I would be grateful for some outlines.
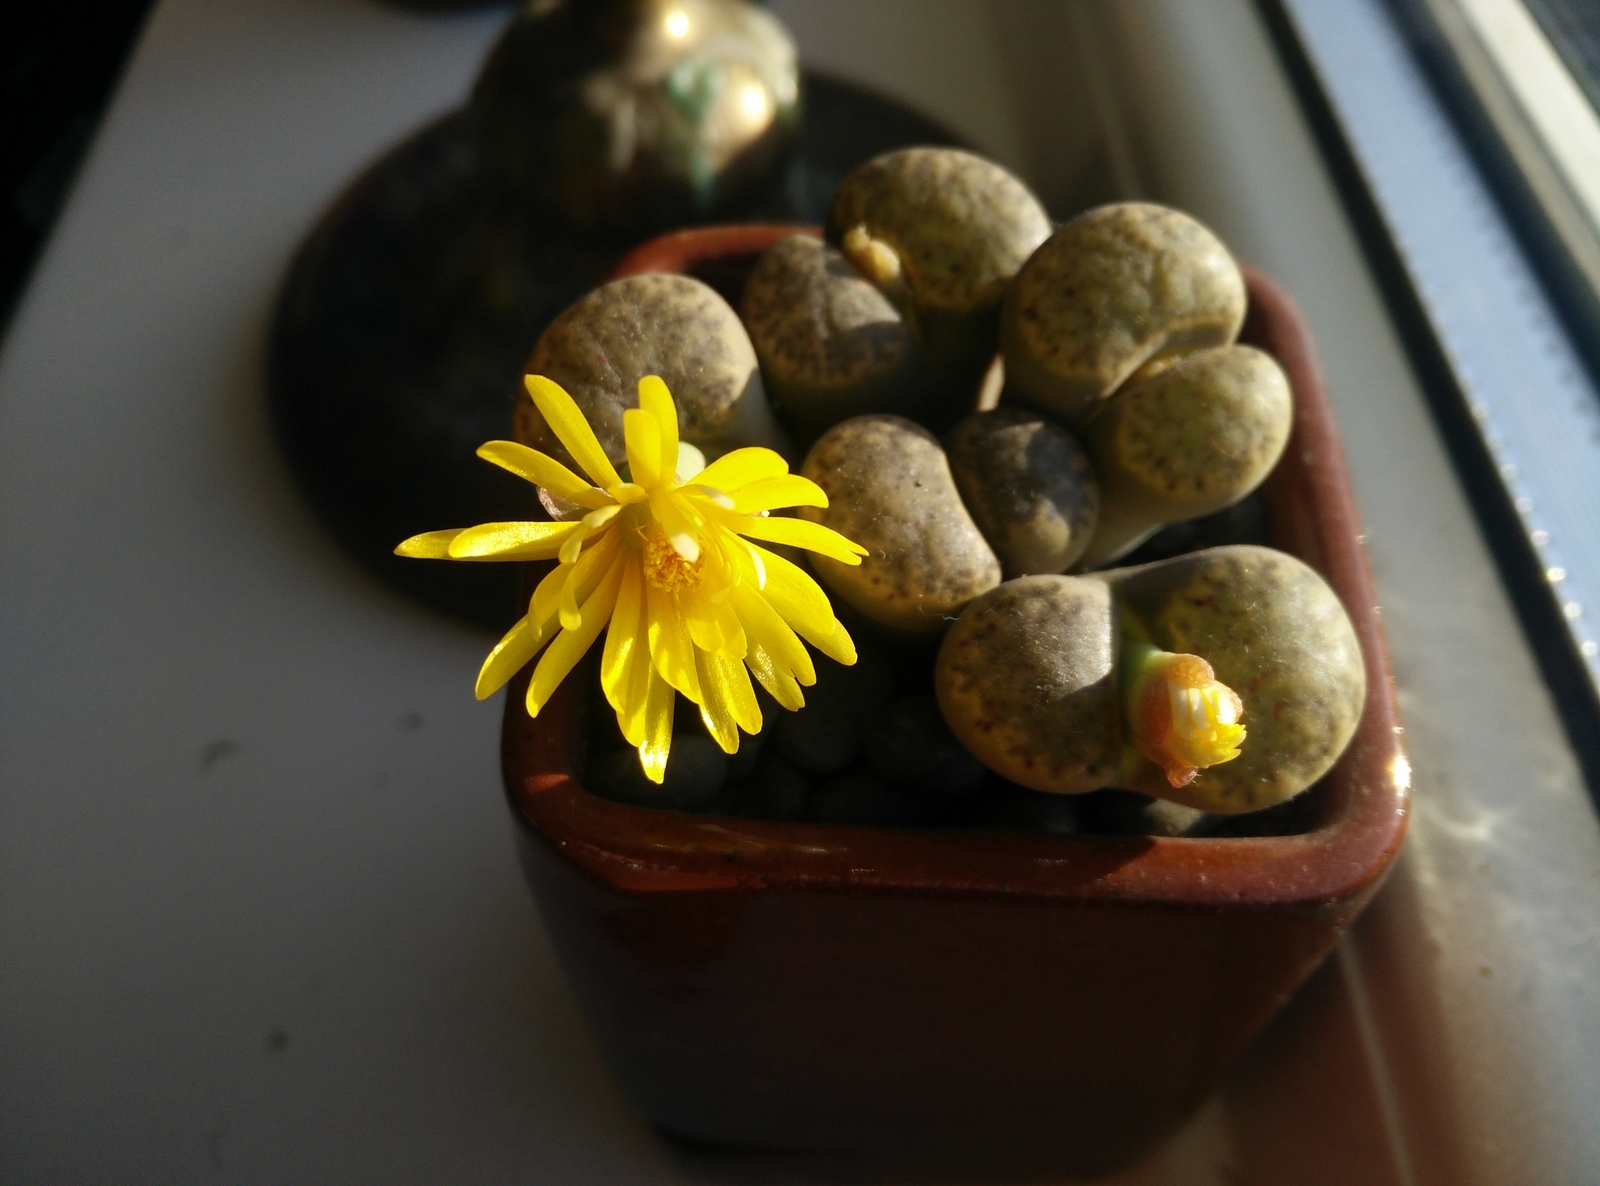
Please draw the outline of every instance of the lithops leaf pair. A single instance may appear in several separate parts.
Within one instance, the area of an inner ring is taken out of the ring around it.
[[[1366,676],[1358,641],[1338,598],[1315,572],[1294,557],[1266,548],[1236,544],[1148,565],[1081,576],[1032,576],[1006,582],[975,599],[944,637],[937,662],[934,688],[951,731],[981,760],[1004,778],[1038,790],[1070,794],[1121,786],[1219,815],[1257,810],[1288,799],[1310,786],[1334,764],[1353,735],[1365,702]]]
[[[1119,203],[1093,209],[1059,228],[1027,261],[1006,293],[1000,333],[1008,384],[1029,401],[1074,426],[1089,422],[1104,399],[1143,369],[1147,373],[1184,354],[1235,341],[1246,312],[1246,287],[1237,265],[1221,241],[1198,221],[1179,211],[1148,203]]]
[[[746,284],[740,309],[775,407],[797,433],[809,441],[840,420],[868,412],[912,413],[925,372],[919,338],[892,302],[837,249],[810,235],[797,234],[774,245],[762,255]]]
[[[839,185],[829,206],[825,246],[792,241],[776,246],[758,265],[745,299],[744,314],[775,398],[801,431],[812,435],[847,416],[876,412],[903,413],[941,430],[973,407],[979,381],[998,348],[998,309],[1006,287],[1026,259],[1049,234],[1051,223],[1037,199],[1016,177],[990,161],[960,150],[928,147],[891,151],[858,168]]]
[[[812,448],[801,471],[828,494],[829,506],[805,508],[802,513],[868,548],[868,555],[856,568],[817,560],[820,577],[867,618],[899,631],[934,632],[944,629],[970,600],[996,585],[1004,576],[1065,570],[1090,543],[1098,495],[1087,457],[1069,434],[1033,412],[1004,408],[967,417],[941,441],[926,429],[901,417],[879,415],[856,417],[833,426]]]
[[[1189,520],[1230,507],[1259,486],[1276,464],[1287,443],[1292,423],[1292,394],[1282,369],[1272,357],[1249,346],[1231,345],[1188,355],[1146,381],[1126,386],[1111,397],[1083,434],[1099,483],[1101,502],[1093,539],[1079,563],[1092,569],[1117,560],[1164,524]]]
[[[972,154],[948,148],[913,148],[882,155],[851,173],[835,192],[827,215],[826,234],[868,277],[891,294],[903,291],[905,303],[931,353],[937,360],[982,371],[996,350],[996,318],[1004,293],[1021,266],[1050,234],[1051,221],[1036,197],[1016,178],[998,165]]]
[[[823,489],[829,500],[826,508],[805,507],[801,514],[838,531],[868,550],[867,555],[856,568],[819,559],[815,570],[831,590],[872,621],[900,632],[929,633],[944,630],[972,598],[1000,583],[1002,566],[963,504],[940,441],[924,428],[899,416],[873,415],[852,418],[830,429],[811,449],[800,472]]]
[[[948,433],[944,440],[954,481],[971,516],[1003,565],[1005,576],[1065,572],[1081,559],[1096,534],[1101,502],[1100,485],[1087,453],[1069,433],[1042,415],[1018,408],[1002,407],[969,416]]]
[[[1080,562],[1090,568],[1116,560],[1165,523],[1194,519],[1234,504],[1259,485],[1277,461],[1289,437],[1292,399],[1286,379],[1274,359],[1252,348],[1233,345],[1246,311],[1246,288],[1238,266],[1216,235],[1185,213],[1144,202],[1097,207],[1062,227],[1026,262],[1008,292],[1002,315],[1001,339],[1009,387],[1016,396],[1064,420],[1083,436],[1100,479],[1101,505],[1095,539]]]
[[[793,43],[775,17],[745,0],[529,0],[495,46],[475,86],[470,107],[485,171],[506,199],[585,230],[640,232],[713,216],[770,177],[792,144],[799,122],[798,67]]]
[[[539,337],[525,370],[558,382],[573,397],[615,465],[627,459],[622,428],[623,411],[638,406],[638,381],[645,375],[660,375],[676,398],[682,437],[712,459],[733,448],[753,444],[786,452],[787,441],[768,407],[753,347],[735,312],[717,292],[694,278],[673,274],[647,274],[620,279],[601,286],[564,310]],[[515,431],[518,440],[571,465],[566,451],[530,400],[517,401]]]

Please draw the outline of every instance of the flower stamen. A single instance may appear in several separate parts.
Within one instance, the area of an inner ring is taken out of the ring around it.
[[[702,581],[705,559],[703,549],[692,562],[683,556],[663,529],[653,522],[642,529],[643,567],[645,578],[651,585],[668,593],[679,593],[697,588]]]

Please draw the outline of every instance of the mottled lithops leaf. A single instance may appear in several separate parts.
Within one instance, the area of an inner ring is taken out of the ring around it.
[[[1109,586],[1096,579],[1041,574],[1008,581],[972,602],[942,641],[935,672],[935,690],[945,718],[957,738],[989,768],[1010,781],[1036,790],[1063,793],[1089,792],[1111,784],[1116,778],[1122,743],[1116,676],[1116,621]]]
[[[646,274],[613,281],[598,288],[564,310],[541,335],[527,365],[528,373],[550,377],[571,395],[615,465],[625,461],[622,425],[623,411],[638,406],[638,380],[652,374],[662,377],[677,403],[682,437],[713,458],[737,446],[756,445],[783,450],[786,443],[767,403],[753,347],[734,310],[713,289],[692,277],[670,274]],[[517,406],[516,433],[519,440],[570,465],[570,458],[530,400]]]
[[[937,412],[926,418],[941,429],[973,409],[978,381],[998,347],[997,320],[1000,301],[1016,272],[1050,233],[1051,222],[1035,196],[1017,178],[993,162],[955,148],[911,148],[884,154],[851,173],[837,189],[828,212],[827,235],[861,271],[902,308],[916,329],[929,360],[933,382],[925,398]]]
[[[810,450],[801,472],[828,493],[828,508],[804,508],[804,516],[833,528],[869,550],[860,566],[850,567],[819,556],[812,561],[822,579],[837,594],[875,622],[901,631],[932,632],[944,629],[972,598],[1000,583],[1001,565],[968,513],[956,489],[944,451],[931,433],[908,420],[877,414],[844,421],[825,433]]]
[[[1094,539],[1083,558],[1085,567],[1101,566],[1126,553],[1163,524],[1197,518],[1229,507],[1256,489],[1272,470],[1287,443],[1292,421],[1292,398],[1285,374],[1272,357],[1251,347],[1235,345],[1191,354],[1144,382],[1127,386],[1113,395],[1085,435],[1100,483],[1101,511]]]
[[[1074,424],[1090,419],[1100,401],[1140,370],[1176,355],[1233,342],[1243,322],[1247,299],[1242,275],[1228,251],[1212,232],[1187,214],[1149,203],[1120,203],[1093,209],[1060,228],[1029,259],[1006,294],[1000,333],[1009,383],[1030,401]]]
[[[1064,572],[1088,547],[1096,525],[1100,497],[1095,473],[1084,451],[1067,431],[1038,414],[1014,408],[1001,408],[969,416],[946,436],[945,443],[954,479],[969,512],[1002,562],[1006,576]]]
[[[850,416],[878,412],[914,414],[922,354],[915,335],[896,307],[837,250],[812,236],[796,235],[775,245],[762,255],[745,286],[741,313],[760,363],[767,390],[779,412],[796,432],[809,439]]]

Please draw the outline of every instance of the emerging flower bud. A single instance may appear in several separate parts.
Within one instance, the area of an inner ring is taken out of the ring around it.
[[[1217,680],[1210,664],[1196,655],[1165,652],[1143,642],[1129,642],[1123,652],[1124,709],[1133,745],[1149,760],[1161,766],[1171,787],[1181,787],[1193,780],[1199,770],[1238,758],[1247,731],[1241,723],[1242,701],[1232,689]]]
[[[864,226],[855,226],[845,233],[841,243],[842,252],[870,282],[882,289],[898,286],[902,281],[902,267],[900,258],[889,244],[873,238]]]
[[[840,250],[862,276],[872,284],[895,308],[908,327],[920,336],[917,312],[901,257],[889,243],[872,237],[865,226],[857,225],[845,233],[840,244]]]

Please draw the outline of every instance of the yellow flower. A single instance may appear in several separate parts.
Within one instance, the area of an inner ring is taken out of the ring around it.
[[[1163,769],[1170,787],[1179,788],[1193,780],[1198,771],[1239,757],[1247,731],[1240,722],[1243,706],[1239,695],[1217,679],[1209,663],[1197,655],[1166,652],[1136,640],[1123,646],[1128,727],[1138,750]]]
[[[624,412],[624,436],[631,481],[620,477],[573,399],[553,380],[529,374],[524,382],[544,419],[593,484],[543,453],[513,442],[489,441],[477,454],[586,511],[578,521],[497,523],[412,536],[395,550],[400,556],[465,560],[560,560],[532,595],[529,611],[492,650],[477,678],[477,697],[489,697],[543,649],[527,690],[527,711],[534,717],[605,627],[601,682],[625,739],[637,748],[647,777],[662,782],[671,741],[674,689],[698,705],[707,729],[726,752],[737,751],[740,727],[754,735],[763,724],[750,674],[786,709],[803,707],[801,686],[815,683],[814,667],[801,638],[843,665],[856,662],[854,645],[821,589],[803,570],[751,540],[801,547],[853,566],[866,551],[825,526],[766,512],[792,506],[827,506],[825,493],[768,448],[737,448],[696,473],[681,473],[677,409],[662,379],[649,375],[639,382],[640,408]]]

